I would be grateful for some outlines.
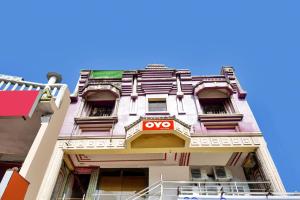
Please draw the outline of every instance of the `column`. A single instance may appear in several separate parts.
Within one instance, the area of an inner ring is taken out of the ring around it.
[[[180,75],[179,73],[176,77],[177,89],[177,97],[181,99],[184,95],[184,93],[182,91],[181,86]]]
[[[58,197],[63,197],[64,193],[64,190],[68,180],[68,178],[70,174],[70,170],[68,168],[67,171],[64,177],[64,179],[62,185],[63,189],[62,187],[59,193]]]
[[[276,167],[271,156],[267,147],[267,145],[263,137],[262,136],[260,143],[261,143],[259,147],[256,152],[257,157],[260,162],[262,168],[267,178],[271,183],[271,186],[274,191],[275,192],[284,193],[286,192],[283,184],[280,177]]]
[[[59,141],[58,141],[53,152],[48,166],[38,194],[37,199],[50,199],[52,194],[52,190],[54,189],[57,177],[58,177],[61,165],[63,161],[63,151],[59,146]]]
[[[117,98],[115,101],[115,105],[113,111],[112,116],[118,116],[118,110],[120,98]]]
[[[53,72],[49,72],[47,73],[48,83],[49,85],[57,83],[60,83],[62,79],[62,77],[59,73]]]
[[[72,189],[74,182],[74,175],[73,173],[69,173],[69,175],[67,179],[67,180],[63,193],[63,197],[67,199],[71,198],[72,193]]]
[[[97,186],[99,174],[100,168],[95,168],[97,169],[93,169],[91,173],[89,184],[87,191],[86,197],[85,200],[92,200],[96,197],[92,195],[95,194]]]

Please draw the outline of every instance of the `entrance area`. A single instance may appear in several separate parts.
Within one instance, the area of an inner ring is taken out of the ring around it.
[[[118,194],[122,196],[125,195],[123,196],[131,195],[147,187],[148,185],[148,168],[102,168],[101,167],[98,181],[97,190],[98,195],[102,197],[102,199],[106,196],[108,200],[110,195],[111,194]]]

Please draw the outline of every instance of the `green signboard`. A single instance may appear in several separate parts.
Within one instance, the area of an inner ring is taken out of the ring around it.
[[[90,77],[93,78],[122,78],[123,72],[125,71],[119,70],[93,70],[91,73]]]

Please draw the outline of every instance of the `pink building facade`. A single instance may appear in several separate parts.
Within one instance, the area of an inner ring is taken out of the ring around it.
[[[57,143],[48,167],[39,195],[40,199],[160,199],[265,199],[267,195],[269,199],[296,199],[300,197],[288,195],[285,190],[261,132],[257,124],[246,99],[247,94],[240,84],[232,67],[223,66],[219,75],[199,76],[192,76],[190,71],[186,69],[173,69],[160,64],[151,64],[144,69],[136,70],[117,71],[111,70],[82,70],[75,91],[71,96],[71,102],[62,126]]]

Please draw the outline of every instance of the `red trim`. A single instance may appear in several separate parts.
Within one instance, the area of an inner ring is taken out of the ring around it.
[[[188,153],[187,163],[186,166],[190,165],[189,164],[190,157],[190,153]]]
[[[88,161],[92,159],[89,159],[86,155],[82,154],[78,154],[78,158],[79,157],[81,161]]]
[[[179,164],[179,166],[181,166],[182,158],[182,153],[180,153]]]
[[[242,152],[240,152],[239,155],[234,164],[234,167],[236,165],[238,161],[242,154]]]
[[[239,153],[236,153],[234,157],[231,161],[229,165],[229,166],[233,166],[232,165]]]
[[[76,158],[78,163],[83,162],[124,162],[139,161],[165,161],[167,158],[167,153],[164,153],[164,157],[160,159],[149,159],[133,160],[93,160],[89,159],[83,160],[80,158],[82,157],[77,154],[75,155],[75,159]],[[83,155],[82,153],[81,155]]]
[[[183,161],[184,153],[181,153],[181,159],[180,166],[184,165],[183,164]]]

